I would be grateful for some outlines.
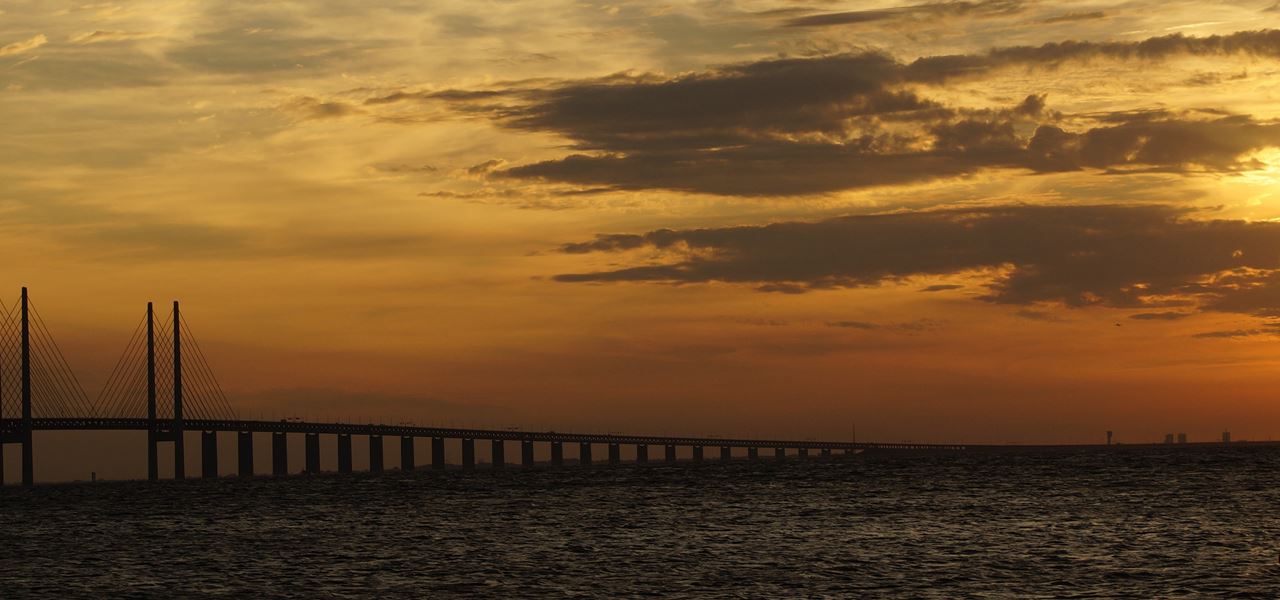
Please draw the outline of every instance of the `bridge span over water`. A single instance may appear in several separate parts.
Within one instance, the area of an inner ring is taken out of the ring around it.
[[[236,432],[238,474],[254,475],[254,433],[271,433],[272,474],[287,474],[287,435],[305,435],[305,471],[320,472],[320,435],[337,435],[338,472],[352,472],[352,436],[369,437],[369,471],[383,471],[383,436],[400,437],[401,469],[415,468],[415,442],[429,438],[431,467],[445,468],[445,440],[461,440],[462,468],[474,468],[476,440],[489,441],[492,467],[505,466],[507,442],[519,444],[521,465],[533,466],[535,444],[549,444],[551,464],[564,464],[564,444],[578,444],[578,464],[591,465],[594,445],[606,446],[608,463],[621,463],[621,445],[635,446],[635,463],[649,463],[649,447],[662,447],[661,461],[675,462],[678,447],[692,448],[692,461],[703,461],[705,447],[719,448],[719,459],[732,460],[734,449],[746,449],[746,459],[758,459],[761,449],[771,450],[775,458],[821,456],[873,449],[953,451],[970,449],[967,445],[821,441],[680,436],[663,436],[478,429],[385,424],[247,420],[238,419],[175,302],[162,321],[150,303],[98,397],[89,399],[23,287],[16,306],[0,305],[0,483],[3,479],[3,450],[6,444],[21,446],[23,485],[35,483],[33,431],[67,430],[140,431],[147,433],[146,453],[150,480],[159,479],[158,459],[160,443],[172,444],[175,479],[185,478],[185,432],[200,432],[202,476],[218,477],[218,432]]]

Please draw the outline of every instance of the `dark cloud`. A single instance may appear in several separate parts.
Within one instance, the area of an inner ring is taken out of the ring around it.
[[[1155,61],[1184,56],[1224,56],[1235,55],[1274,59],[1280,57],[1280,31],[1271,29],[1201,37],[1190,37],[1180,33],[1150,38],[1135,42],[1105,42],[1071,41],[1049,43],[1039,46],[1017,46],[997,48],[981,54],[922,57],[903,67],[902,78],[917,83],[939,84],[954,78],[981,76],[999,68],[1020,67],[1053,67],[1069,61],[1085,61],[1102,59]]]
[[[939,107],[909,91],[886,89],[885,83],[894,79],[900,66],[892,58],[874,52],[812,59],[784,59],[729,66],[712,71],[656,81],[649,77],[616,77],[567,85],[537,94],[532,104],[511,114],[504,122],[511,127],[532,130],[556,130],[575,140],[580,149],[620,151],[657,151],[720,147],[799,134],[822,134],[844,138],[851,119],[862,116],[881,115]]]
[[[632,190],[660,188],[725,195],[752,196],[810,194],[881,185],[916,183],[944,177],[966,175],[983,166],[963,156],[928,153],[877,154],[838,144],[776,142],[745,147],[691,152],[675,152],[601,156],[577,154],[562,159],[515,167],[502,172],[508,176]]]
[[[852,11],[811,15],[790,19],[783,24],[788,27],[820,27],[857,24],[894,20],[923,21],[959,17],[996,17],[1017,14],[1023,10],[1025,3],[1021,0],[981,0],[976,2],[962,1],[938,2],[884,9]]]
[[[1176,167],[1195,165],[1214,170],[1227,171],[1258,166],[1250,162],[1241,163],[1239,158],[1246,153],[1280,143],[1280,125],[1256,122],[1247,117],[1237,116],[1207,121],[1168,120],[1164,121],[1140,120],[1110,127],[1096,128],[1080,134],[1069,133],[1053,126],[1041,126],[1027,145],[1028,166],[1039,171],[1075,170],[1087,167],[1105,169],[1134,166]]]
[[[390,94],[368,101],[382,103],[449,96],[461,109],[486,111],[506,127],[532,131],[552,131],[571,139],[575,153],[556,159],[515,166],[498,173],[511,177],[624,189],[663,189],[742,196],[815,194],[862,187],[913,183],[966,175],[990,168],[1013,168],[1038,172],[1079,170],[1185,172],[1244,170],[1255,166],[1244,154],[1280,143],[1280,127],[1244,116],[1158,113],[1099,115],[1100,126],[1072,131],[1058,125],[1061,115],[1047,109],[1046,95],[1031,93],[1018,105],[1003,109],[950,108],[922,96],[914,84],[940,85],[958,77],[981,75],[1008,66],[1054,66],[1066,61],[1098,58],[1156,60],[1173,56],[1242,54],[1280,58],[1280,31],[1269,30],[1196,38],[1176,34],[1134,42],[1072,42],[995,49],[983,54],[927,57],[905,64],[875,52],[737,64],[669,79],[648,75],[625,75],[506,91],[499,103],[496,90]]]
[[[1045,322],[1061,322],[1064,320],[1052,313],[1044,311],[1027,309],[1015,311],[1014,316],[1029,320]]]
[[[1106,18],[1107,14],[1102,11],[1083,11],[1079,12],[1070,12],[1042,19],[1040,23],[1050,24],[1090,20],[1094,20]]]
[[[984,301],[1006,304],[1060,303],[1072,307],[1096,305],[1120,308],[1151,308],[1195,305],[1201,309],[1280,317],[1280,223],[1193,219],[1188,211],[1166,206],[1030,206],[1017,205],[844,217],[814,222],[792,222],[767,225],[685,230],[658,230],[643,234],[599,235],[595,240],[563,246],[565,253],[644,251],[655,254],[647,264],[604,271],[556,275],[561,282],[600,282],[639,281],[674,283],[724,282],[750,284],[767,291],[805,292],[818,289],[874,286],[918,277],[986,272],[991,278]]]
[[[1280,335],[1280,331],[1274,329],[1256,328],[1243,329],[1212,331],[1195,334],[1191,337],[1205,339],[1226,339],[1261,336],[1271,336]]]
[[[935,330],[942,324],[938,321],[926,318],[911,321],[885,324],[851,320],[827,322],[828,327],[865,330],[878,330],[908,333],[916,333]]]
[[[414,174],[433,173],[439,171],[438,167],[428,164],[387,163],[369,165],[369,168],[380,173],[395,174]]]
[[[1200,87],[1205,86],[1214,86],[1229,81],[1238,81],[1246,79],[1249,77],[1247,70],[1243,70],[1236,73],[1200,73],[1188,78],[1184,81],[1184,85]]]
[[[964,287],[963,285],[953,284],[938,284],[934,285],[930,285],[918,291],[929,293],[960,289]]]
[[[337,118],[354,115],[363,113],[360,109],[347,103],[336,101],[323,101],[314,97],[306,96],[299,96],[291,99],[281,105],[282,109],[297,115],[305,120]]]
[[[484,177],[505,165],[506,161],[502,159],[490,159],[469,167],[465,171],[470,175],[480,177]]]
[[[907,64],[879,52],[866,52],[732,64],[675,77],[626,73],[578,81],[525,80],[474,90],[394,91],[364,100],[368,108],[399,103],[445,102],[461,113],[483,115],[510,129],[560,134],[569,140],[572,152],[559,158],[494,170],[493,175],[619,190],[661,189],[738,196],[805,195],[876,186],[909,184],[969,175],[988,169],[1052,172],[1093,169],[1109,172],[1232,172],[1257,167],[1246,154],[1280,144],[1280,125],[1235,115],[1157,111],[1088,115],[1071,129],[1062,124],[1062,115],[1049,109],[1046,96],[1033,90],[1018,104],[1004,108],[947,107],[922,95],[928,87],[948,84],[957,78],[985,76],[1002,67],[1053,68],[1069,61],[1102,59],[1154,61],[1177,56],[1243,55],[1280,58],[1280,31],[1264,30],[1203,37],[1176,34],[1132,42],[1068,42],[998,48],[979,54],[923,57]],[[963,3],[948,3],[945,10],[957,10]]]
[[[1013,121],[965,119],[932,124],[916,148],[889,135],[868,136],[843,143],[770,140],[721,148],[597,154],[580,154],[514,167],[501,172],[507,176],[624,189],[665,189],[742,196],[814,194],[856,188],[926,182],[935,179],[969,175],[985,169],[1008,168],[1036,172],[1053,172],[1094,169],[1110,172],[1231,172],[1260,167],[1247,154],[1280,144],[1280,124],[1258,122],[1242,115],[1211,120],[1144,120],[1072,132],[1053,125],[1040,125],[1029,140],[1018,136]]]
[[[1134,314],[1129,316],[1130,319],[1139,320],[1143,320],[1160,321],[1177,320],[1192,316],[1193,313],[1185,312],[1179,312],[1167,311],[1165,312],[1151,312]]]
[[[859,321],[838,321],[834,322],[828,322],[827,326],[832,327],[858,329],[869,330],[876,329],[880,326],[874,323]]]

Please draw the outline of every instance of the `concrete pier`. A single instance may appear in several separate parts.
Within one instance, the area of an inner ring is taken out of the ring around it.
[[[636,463],[644,464],[648,462],[648,445],[644,444],[638,444],[636,447]]]
[[[201,431],[201,474],[203,478],[214,478],[218,477],[217,431]]]
[[[704,458],[704,446],[693,446],[692,452],[693,450],[692,458],[694,462],[702,462]]]
[[[382,435],[368,435],[369,453],[369,472],[374,473],[381,473],[384,469],[384,444]]]
[[[672,444],[666,444],[665,447],[665,461],[668,463],[672,463],[676,462],[676,446]]]
[[[535,466],[534,451],[534,442],[530,440],[521,440],[521,459],[523,467],[531,467]]]
[[[822,459],[830,459],[832,455],[832,451],[828,448],[823,448],[820,453]]]
[[[505,461],[505,444],[503,440],[497,439],[491,441],[491,463],[494,468],[500,468],[504,467]]]
[[[475,440],[467,437],[462,440],[462,467],[465,469],[471,469],[475,468]]]
[[[445,442],[444,438],[434,437],[431,440],[431,460],[432,468],[438,470],[442,470],[446,468]]]
[[[288,474],[287,445],[287,438],[285,433],[281,432],[272,432],[272,473],[276,476],[283,476]]]
[[[808,459],[808,448],[803,448],[803,447],[798,449],[798,457],[801,459]]]
[[[780,461],[785,460],[786,456],[786,449],[778,446],[775,450],[775,458]]]
[[[590,466],[592,463],[592,444],[590,443],[584,442],[579,444],[580,449],[579,454],[579,464],[583,466]]]
[[[412,471],[416,469],[415,460],[415,438],[411,436],[401,436],[401,471]]]
[[[237,434],[237,449],[238,475],[241,477],[252,477],[254,473],[253,452],[253,436],[252,432],[240,431]]]
[[[731,447],[725,446],[720,447],[720,460],[725,461],[730,461],[732,458],[732,451]]]
[[[747,451],[748,453],[748,460],[758,460],[759,456],[759,452],[758,448],[754,447],[749,447]]]
[[[320,474],[320,445],[319,434],[313,433],[307,433],[304,438],[305,442],[305,472],[309,474]]]
[[[617,465],[621,463],[620,445],[617,443],[609,443],[608,448],[609,464],[613,465]]]
[[[338,469],[339,473],[350,473],[353,471],[352,448],[351,434],[338,434],[337,439]]]
[[[553,441],[551,444],[551,461],[554,466],[559,466],[563,465],[563,443],[558,441]]]

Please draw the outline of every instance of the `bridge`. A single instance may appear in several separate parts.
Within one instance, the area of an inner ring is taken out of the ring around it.
[[[305,473],[320,473],[320,435],[337,436],[338,472],[352,472],[352,436],[368,437],[368,471],[380,472],[384,469],[383,436],[400,437],[401,469],[414,470],[416,441],[429,439],[431,468],[445,469],[445,441],[461,440],[461,467],[476,468],[475,441],[489,441],[491,468],[505,467],[507,442],[519,444],[521,465],[533,467],[535,444],[549,444],[552,465],[564,464],[564,444],[578,444],[578,464],[592,465],[594,446],[606,446],[608,464],[620,464],[623,444],[635,446],[635,463],[649,463],[649,447],[661,447],[663,462],[676,462],[678,447],[692,448],[692,461],[703,461],[706,447],[719,448],[719,460],[732,460],[734,449],[746,449],[748,461],[760,459],[760,449],[772,450],[774,458],[821,456],[872,449],[953,451],[970,449],[965,445],[750,439],[452,428],[366,423],[308,422],[292,419],[273,421],[238,419],[175,301],[162,322],[157,317],[154,305],[150,302],[98,397],[90,400],[24,288],[15,307],[0,303],[0,482],[4,481],[3,452],[6,445],[20,445],[23,486],[35,484],[33,432],[47,430],[145,431],[148,479],[158,480],[160,444],[172,444],[174,479],[185,479],[185,431],[200,432],[201,476],[218,477],[218,432],[236,432],[237,475],[254,476],[254,433],[271,433],[272,475],[288,475],[288,434],[305,436]]]

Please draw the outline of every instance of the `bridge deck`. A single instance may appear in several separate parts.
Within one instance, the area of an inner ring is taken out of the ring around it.
[[[844,450],[877,449],[962,450],[969,446],[961,444],[931,444],[752,439],[709,437],[626,435],[603,433],[572,433],[564,432],[454,428],[401,425],[245,420],[212,420],[184,419],[183,430],[371,435],[578,443],[666,445],[687,446],[728,446],[744,448],[796,448]],[[150,428],[146,418],[38,418],[32,420],[32,430],[123,430],[146,431]],[[21,419],[0,419],[0,432],[9,434],[20,430]],[[172,430],[173,421],[162,419],[156,421],[160,430]]]

